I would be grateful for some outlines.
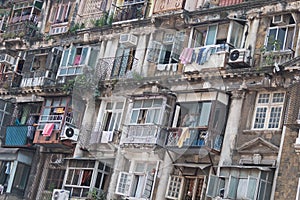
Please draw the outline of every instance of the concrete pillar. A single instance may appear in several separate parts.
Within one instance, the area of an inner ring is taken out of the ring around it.
[[[162,200],[164,200],[166,192],[169,179],[169,176],[172,171],[173,167],[173,160],[176,157],[174,153],[170,152],[166,152],[164,158],[164,160],[159,169],[158,176],[160,178],[159,180],[158,187],[156,195],[153,199]]]
[[[148,55],[150,50],[151,50],[151,46],[153,39],[153,33],[151,33],[149,40],[149,42],[147,46],[147,49],[143,65],[141,72],[141,76],[142,74],[145,78],[146,77],[148,73],[149,63],[147,60]]]
[[[118,177],[120,172],[123,171],[124,166],[126,165],[126,161],[124,156],[121,154],[120,149],[117,153],[115,161],[115,164],[112,176],[111,177],[111,178],[108,190],[107,199],[110,200],[114,199],[118,199],[115,194],[116,189],[117,185]]]
[[[257,36],[258,31],[259,27],[259,19],[255,17],[253,20],[253,21],[248,28],[249,33],[248,34],[248,38],[246,39],[245,48],[248,48],[250,45],[252,49],[251,52],[251,54],[252,58],[254,54],[254,50],[256,46]],[[252,60],[251,62],[253,62],[253,58]]]
[[[236,137],[238,133],[238,129],[239,127],[242,109],[243,102],[244,98],[244,91],[233,91],[232,94],[230,108],[224,137],[223,144],[221,154],[219,164],[221,166],[225,164],[231,164],[232,162],[232,152],[235,147],[235,143]]]
[[[105,49],[107,49],[105,47],[106,41],[101,41],[100,50],[99,54],[99,58],[104,58]]]

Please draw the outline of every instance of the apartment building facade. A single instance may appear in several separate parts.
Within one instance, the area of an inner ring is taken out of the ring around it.
[[[300,199],[299,159],[300,145],[299,125],[300,121],[299,82],[299,31],[299,1],[255,0],[251,1],[237,0],[81,0],[14,0],[0,2],[0,134],[1,138],[0,159],[0,199],[76,199],[186,200],[241,199],[263,200],[272,199]]]

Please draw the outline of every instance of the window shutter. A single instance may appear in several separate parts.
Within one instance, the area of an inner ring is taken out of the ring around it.
[[[250,177],[249,175],[248,179],[247,188],[246,195],[246,199],[253,200],[255,199],[258,182],[257,178],[254,177]]]
[[[120,172],[118,179],[116,191],[116,194],[127,196],[131,195],[130,194],[131,186],[133,178],[133,174],[132,174],[125,172]]]
[[[147,61],[150,62],[152,62],[157,63],[159,60],[161,52],[161,50],[163,46],[162,44],[156,41],[152,41],[150,44],[150,47],[148,51]]]
[[[184,37],[183,38],[180,32],[176,34],[174,40],[172,48],[171,58],[172,58],[178,62],[179,61],[179,57],[182,51],[183,47],[182,45]]]
[[[142,197],[145,198],[149,198],[151,197],[152,187],[153,189],[154,178],[154,174],[151,173],[153,172],[148,172],[146,177],[144,190],[143,193]]]
[[[228,191],[227,198],[234,199],[236,198],[237,193],[237,189],[239,181],[239,179],[233,176],[230,176],[229,179],[228,187]]]
[[[217,189],[218,187],[219,177],[214,175],[210,175],[209,178],[208,185],[207,189],[206,194],[208,197],[212,197],[212,198],[217,196],[217,191],[218,193]]]
[[[46,69],[52,69],[53,59],[53,53],[54,52],[50,51],[47,56],[46,65]]]

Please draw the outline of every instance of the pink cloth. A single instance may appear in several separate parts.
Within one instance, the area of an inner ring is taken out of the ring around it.
[[[45,124],[43,131],[42,135],[43,133],[43,136],[51,136],[51,134],[54,128],[54,123],[47,123],[49,124]]]
[[[74,65],[79,65],[80,64],[80,60],[81,56],[79,55],[77,55],[75,56]]]
[[[193,52],[193,48],[184,48],[184,49],[181,54],[180,57],[180,59],[182,64],[187,64],[191,62]]]

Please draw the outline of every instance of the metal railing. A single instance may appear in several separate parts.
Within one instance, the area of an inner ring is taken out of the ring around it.
[[[139,19],[144,17],[146,10],[147,6],[146,6],[145,2],[138,2],[140,3],[135,3],[122,6],[118,6],[114,5],[115,9],[114,13],[113,22],[123,21],[135,19]]]
[[[6,128],[5,145],[8,146],[25,146],[27,143],[27,138],[28,126],[22,125],[19,125],[15,126],[7,126]]]
[[[294,58],[294,52],[292,51],[274,51],[270,52],[266,52],[261,54],[261,58],[260,62],[262,67],[273,66],[274,66],[275,63],[280,64],[287,62]]]

